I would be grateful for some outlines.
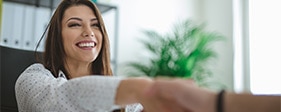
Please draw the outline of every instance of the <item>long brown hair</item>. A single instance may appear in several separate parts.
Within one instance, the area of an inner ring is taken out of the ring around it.
[[[112,76],[112,72],[110,64],[110,55],[109,40],[103,20],[100,12],[95,4],[89,0],[62,0],[62,1],[58,6],[52,17],[46,30],[47,32],[45,47],[45,50],[43,54],[43,62],[42,62],[45,67],[50,70],[55,77],[58,77],[58,73],[61,69],[65,74],[68,79],[70,78],[69,74],[66,70],[64,65],[66,56],[63,46],[62,37],[62,27],[61,25],[64,14],[66,10],[67,9],[72,6],[83,5],[85,5],[92,9],[97,18],[98,21],[100,25],[100,30],[102,34],[103,38],[101,50],[95,61],[92,62],[92,70],[93,74],[99,75]],[[42,37],[40,38],[44,37],[45,33],[44,33]]]

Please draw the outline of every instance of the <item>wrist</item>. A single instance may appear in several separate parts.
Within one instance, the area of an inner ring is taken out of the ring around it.
[[[151,79],[147,78],[126,78],[128,79],[123,79],[120,83],[118,88],[116,96],[116,100],[115,103],[122,106],[134,103],[140,103],[142,98],[145,96],[143,94],[149,86],[151,86],[153,81]]]
[[[205,99],[207,99],[205,103],[205,106],[200,107],[204,110],[204,112],[208,112],[206,111],[211,112],[217,112],[216,103],[216,99],[217,101],[218,94],[215,92],[208,91],[208,95],[205,96],[209,97]],[[202,107],[206,107],[207,108],[202,108]]]
[[[146,94],[145,94],[148,90],[154,83],[154,81],[152,79],[148,78],[140,78],[136,79],[136,82],[139,82],[135,84],[137,85],[133,85],[135,86],[134,89],[135,89],[134,92],[135,92],[134,94],[135,100],[139,103],[143,102],[142,101],[146,96]]]

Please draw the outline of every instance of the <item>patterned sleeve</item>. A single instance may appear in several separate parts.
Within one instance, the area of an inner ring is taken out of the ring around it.
[[[137,103],[136,104],[128,105],[126,107],[126,112],[142,112],[143,110],[143,106],[141,104]]]
[[[27,68],[20,76],[17,80],[15,87],[16,97],[18,105],[19,112],[32,112],[30,111],[39,112],[53,111],[60,112],[64,111],[71,112],[75,112],[79,111],[88,112],[107,112],[112,110],[118,108],[118,106],[114,104],[116,91],[119,84],[122,79],[117,77],[95,76],[89,76],[68,80],[62,77],[56,78],[46,69],[40,64],[34,64]]]

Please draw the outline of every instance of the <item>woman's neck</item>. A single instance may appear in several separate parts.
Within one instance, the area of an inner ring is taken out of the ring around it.
[[[88,64],[82,63],[71,63],[67,62],[65,65],[66,69],[68,72],[70,77],[69,77],[70,79],[84,76],[88,76],[92,74],[92,69],[91,71],[92,66],[91,68],[91,63],[86,63]]]

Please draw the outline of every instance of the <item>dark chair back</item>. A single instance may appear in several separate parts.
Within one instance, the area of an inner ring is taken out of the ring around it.
[[[18,110],[15,95],[15,83],[18,77],[27,67],[36,62],[35,59],[34,51],[30,51],[12,48],[1,46],[0,46],[1,62],[0,67],[1,87],[1,112],[17,112]]]

